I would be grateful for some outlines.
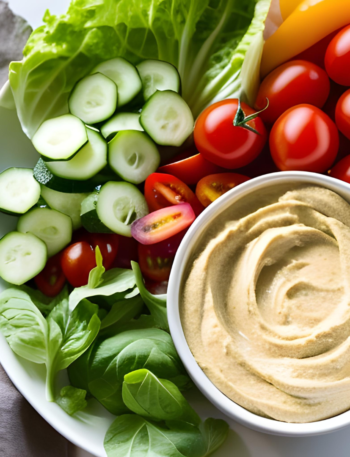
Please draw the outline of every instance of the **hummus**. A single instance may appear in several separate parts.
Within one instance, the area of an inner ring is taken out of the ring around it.
[[[299,423],[315,421],[328,418],[350,409],[350,205],[336,193],[320,187],[297,187],[287,192],[279,187],[262,196],[261,192],[246,199],[236,211],[228,210],[212,223],[195,250],[193,261],[189,265],[181,300],[181,319],[188,344],[199,365],[214,384],[230,399],[256,414],[282,421]]]

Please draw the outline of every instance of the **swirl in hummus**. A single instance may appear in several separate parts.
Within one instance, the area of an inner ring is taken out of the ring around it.
[[[199,245],[182,293],[181,317],[186,339],[195,358],[208,377],[224,394],[240,405],[259,415],[282,421],[299,423],[315,421],[328,418],[350,409],[350,205],[336,193],[321,187],[300,187],[290,191],[273,194],[258,210],[252,202],[252,210],[237,220],[213,222],[210,229],[214,234],[217,223],[215,236],[209,236],[209,241]]]

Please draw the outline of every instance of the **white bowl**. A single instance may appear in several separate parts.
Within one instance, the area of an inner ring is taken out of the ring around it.
[[[191,352],[186,340],[182,327],[179,309],[179,300],[181,288],[185,280],[184,275],[190,259],[196,245],[209,226],[212,221],[226,210],[236,204],[243,198],[252,193],[278,185],[284,185],[300,183],[319,185],[334,191],[350,202],[350,185],[330,177],[307,172],[285,172],[265,175],[251,180],[226,193],[206,209],[189,229],[176,255],[169,282],[168,297],[168,315],[171,334],[178,352],[191,378],[204,395],[219,409],[229,417],[254,430],[274,435],[291,436],[307,436],[323,434],[339,429],[350,424],[350,411],[325,420],[303,424],[287,423],[258,416],[235,403],[222,393],[209,379],[200,368]]]

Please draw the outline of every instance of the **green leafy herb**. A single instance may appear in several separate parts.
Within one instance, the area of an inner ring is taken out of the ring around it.
[[[242,84],[240,74],[245,55],[256,36],[262,32],[271,0],[218,0],[214,2],[210,0],[180,0],[166,1],[112,0],[106,1],[74,0],[66,15],[57,17],[46,13],[44,19],[45,24],[33,32],[24,50],[24,59],[20,62],[12,62],[10,66],[10,81],[15,100],[18,115],[24,131],[31,138],[44,120],[68,112],[68,97],[77,81],[91,72],[98,63],[120,55],[135,64],[145,59],[167,60],[178,68],[182,79],[182,94],[196,117],[208,104],[230,97],[238,97]],[[246,78],[256,80],[258,72],[255,66],[254,74],[246,73]]]
[[[117,418],[112,424],[105,437],[104,446],[108,457],[203,457],[205,454],[205,444],[202,435],[197,427],[187,423],[175,421],[171,422],[166,425],[157,423],[135,415],[124,415]]]
[[[138,295],[135,297],[118,301],[113,305],[110,311],[104,318],[101,323],[101,330],[116,324],[119,323],[124,323],[129,321],[141,312],[144,303],[140,295]]]
[[[46,388],[46,394],[49,401],[55,401],[54,383],[57,372],[66,368],[75,360],[86,351],[98,334],[100,327],[100,321],[97,315],[98,307],[86,300],[80,303],[73,312],[69,312],[68,294],[66,289],[60,294],[56,305],[45,320],[43,316],[28,294],[18,289],[8,289],[0,295],[0,330],[4,335],[13,351],[18,355],[26,359],[39,364],[44,363],[47,369]]]
[[[200,424],[200,418],[190,406],[176,385],[169,381],[158,378],[148,370],[144,369],[127,374],[124,379],[122,394],[124,403],[131,411],[144,417],[155,421],[180,420],[196,425]]]
[[[122,325],[118,333],[112,337],[97,340],[89,352],[75,362],[69,369],[70,382],[75,386],[87,390],[112,413],[118,415],[129,411],[122,400],[122,387],[125,375],[136,370],[146,368],[160,378],[170,380],[181,389],[186,389],[191,384],[177,353],[171,338],[168,333],[156,328],[149,327],[153,323],[148,319],[141,319]]]
[[[69,298],[69,306],[72,311],[84,298],[90,298],[102,305],[112,306],[117,301],[127,298],[131,298],[139,294],[137,289],[134,275],[131,270],[115,268],[105,272],[102,262],[102,256],[98,247],[96,250],[96,267],[90,271],[88,284],[79,288],[74,289]]]
[[[60,394],[56,399],[56,403],[68,414],[72,416],[77,412],[82,410],[86,408],[87,404],[86,397],[87,391],[83,390],[70,386],[66,386],[61,389]]]
[[[205,453],[203,457],[209,456],[214,452],[224,443],[227,438],[229,431],[229,426],[225,421],[218,419],[209,418],[205,422],[201,424],[200,429],[202,433],[205,443],[206,449]]]
[[[144,302],[148,308],[151,314],[160,327],[165,330],[168,330],[169,328],[167,317],[166,301],[167,295],[154,295],[149,292],[146,288],[144,284],[142,274],[139,265],[135,262],[131,262],[132,268],[135,275],[135,280],[141,296]]]

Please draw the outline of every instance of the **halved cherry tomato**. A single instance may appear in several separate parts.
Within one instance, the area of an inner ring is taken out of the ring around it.
[[[238,185],[250,179],[249,177],[236,173],[221,173],[217,174],[214,174],[207,176],[199,181],[196,188],[196,194],[199,200],[205,208],[211,204],[211,203],[224,194]]]
[[[322,111],[318,108],[314,106],[303,104],[289,109],[278,119],[274,125],[270,135],[270,148],[272,157],[279,169],[283,171],[290,170],[295,170],[310,171],[322,173],[330,168],[336,158],[339,147],[339,135],[337,127],[331,119]]]
[[[54,297],[60,293],[64,286],[66,282],[66,278],[63,272],[61,265],[61,253],[60,253],[48,259],[47,263],[43,271],[36,276],[34,280],[39,290],[45,295],[49,297]]]
[[[145,278],[145,285],[148,291],[154,295],[168,294],[167,293],[168,285],[168,281],[162,281],[162,282],[150,280],[147,278]]]
[[[350,183],[350,155],[348,155],[341,160],[331,169],[330,173],[329,173],[331,177]]]
[[[216,103],[205,109],[200,115],[196,123],[194,131],[194,138],[196,146],[200,153],[209,161],[221,167],[228,169],[234,169],[242,167],[253,161],[261,152],[267,140],[267,132],[262,120],[258,117],[248,122],[245,127],[239,126],[234,126],[234,122],[238,109],[238,100],[234,99],[228,99]],[[240,103],[245,115],[248,116],[255,114],[254,110],[244,103]],[[256,129],[257,133],[248,129],[248,128]]]
[[[339,130],[350,140],[350,88],[341,96],[336,106],[336,110],[335,114],[336,124]]]
[[[286,63],[277,68],[268,75],[263,81],[260,87],[256,102],[257,109],[262,110],[266,105],[266,99],[269,99],[269,107],[259,115],[266,123],[272,124],[288,109],[292,107],[303,103],[313,105],[321,108],[325,103],[329,95],[330,89],[330,81],[325,71],[321,68],[309,62],[300,60],[295,60]]]
[[[172,175],[176,177],[188,185],[193,185],[197,184],[199,180],[211,174],[227,171],[223,168],[218,166],[207,160],[201,154],[197,154],[193,156],[161,167],[158,170],[159,173],[166,173]]]
[[[102,256],[103,260],[103,265],[105,268],[107,270],[111,268],[117,256],[119,244],[119,235],[115,234],[108,234],[90,233],[84,229],[80,229],[75,233],[73,238],[75,242],[80,241],[85,241],[89,243],[94,249],[99,246]]]
[[[63,251],[61,259],[61,265],[63,272],[70,284],[74,287],[80,287],[88,283],[89,274],[92,269],[96,267],[95,251],[91,245],[87,241],[82,241],[71,245]]]
[[[142,244],[138,243],[138,253],[140,269],[145,277],[154,281],[165,281],[169,279],[171,269],[175,256],[177,250],[186,232],[186,229],[176,235],[161,242],[146,246]]]
[[[113,263],[112,268],[118,268],[131,269],[131,261],[138,261],[138,244],[136,240],[128,237],[120,236],[119,239],[120,239],[117,257]]]
[[[146,178],[145,187],[145,196],[150,212],[154,211],[181,203],[189,203],[192,207],[197,217],[203,210],[203,208],[195,195],[187,185],[174,176],[168,174],[158,173],[153,173]]]
[[[133,222],[131,229],[132,237],[142,244],[147,245],[158,243],[171,237],[177,234],[190,226],[196,217],[194,211],[189,203],[183,203],[173,206],[164,208],[151,213],[144,217]]]
[[[329,77],[337,83],[346,86],[350,86],[350,25],[341,30],[331,41],[327,49],[325,57],[325,66]]]

